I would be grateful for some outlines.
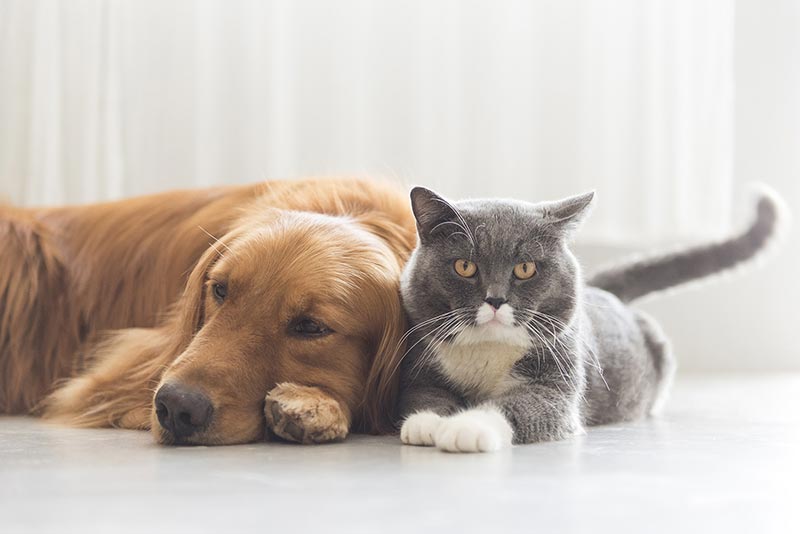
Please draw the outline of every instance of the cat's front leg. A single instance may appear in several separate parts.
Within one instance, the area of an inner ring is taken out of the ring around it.
[[[457,395],[446,388],[432,385],[406,388],[401,395],[399,412],[401,417],[402,423],[400,434],[402,443],[409,445],[431,446],[435,444],[434,437],[445,417],[459,409],[461,402]]]
[[[509,447],[514,443],[521,444],[564,439],[582,431],[577,396],[547,386],[526,384],[517,387],[491,402],[472,408],[442,419],[438,425],[434,437],[435,447],[448,452],[492,452]]]
[[[496,406],[492,404],[486,404],[475,408],[468,409],[443,419],[436,429],[434,439],[436,447],[446,452],[491,452],[512,446],[513,430],[504,413]]]
[[[563,391],[548,385],[534,384],[524,384],[509,391],[496,401],[513,430],[513,443],[520,444],[561,440],[583,432],[579,404],[579,398],[576,392]]]

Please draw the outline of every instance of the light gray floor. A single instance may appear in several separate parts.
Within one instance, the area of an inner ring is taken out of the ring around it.
[[[80,430],[52,427],[30,418],[0,418],[0,532],[83,532],[195,532],[342,532],[353,533],[450,531],[499,533],[512,532],[800,532],[800,375],[765,377],[683,377],[676,384],[671,402],[661,419],[592,429],[586,435],[567,442],[522,446],[490,455],[452,455],[429,449],[401,446],[396,439],[357,436],[342,444],[309,447],[270,443],[216,448],[166,448],[153,445],[147,433],[113,430]]]

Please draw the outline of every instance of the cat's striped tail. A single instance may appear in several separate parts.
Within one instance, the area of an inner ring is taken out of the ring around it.
[[[598,272],[586,282],[590,285],[609,291],[624,302],[629,302],[653,293],[663,291],[750,264],[763,257],[789,226],[790,212],[780,196],[770,188],[759,184],[756,188],[756,213],[754,221],[742,233],[718,242],[704,244],[650,257],[639,258]]]

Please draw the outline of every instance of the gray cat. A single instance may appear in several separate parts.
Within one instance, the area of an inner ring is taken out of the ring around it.
[[[409,349],[402,361],[399,414],[402,419],[401,438],[405,444],[434,446],[452,452],[492,451],[512,444],[562,439],[583,431],[584,426],[638,419],[657,410],[664,401],[675,367],[666,337],[654,320],[626,305],[639,297],[727,270],[755,257],[771,240],[779,226],[783,209],[779,198],[765,189],[758,199],[755,222],[743,233],[730,239],[624,265],[599,273],[585,283],[578,264],[567,244],[587,213],[594,196],[590,193],[555,202],[533,204],[508,200],[473,200],[451,203],[429,190],[417,186],[410,194],[420,241],[406,267],[400,287],[411,327],[407,335]]]

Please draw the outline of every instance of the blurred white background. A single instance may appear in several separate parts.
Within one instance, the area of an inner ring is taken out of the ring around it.
[[[800,206],[800,3],[792,0],[609,0],[405,1],[365,0],[204,1],[0,0],[0,196],[25,205],[96,201],[180,187],[335,174],[384,176],[427,185],[453,197],[506,196],[539,201],[597,188],[599,205],[581,235],[580,250],[588,267],[625,253],[722,235],[744,224],[746,183],[756,180],[774,185],[797,212]],[[728,282],[646,304],[673,337],[682,369],[745,370],[800,369],[800,344],[796,336],[800,287],[793,278],[800,269],[799,241],[793,236],[784,253],[766,268]]]

